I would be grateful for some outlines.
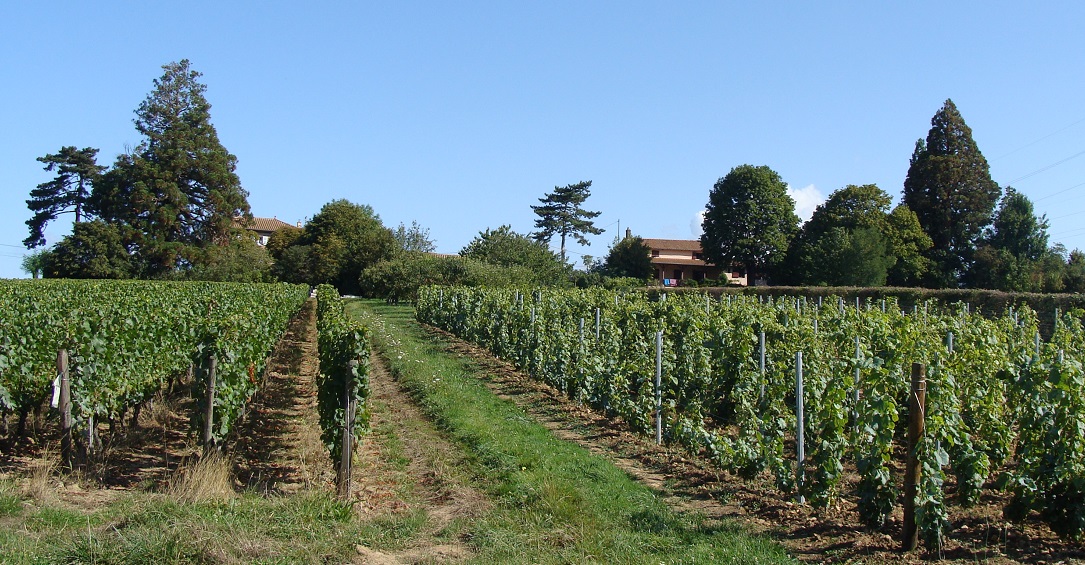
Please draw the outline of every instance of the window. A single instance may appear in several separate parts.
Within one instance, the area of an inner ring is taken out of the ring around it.
[[[653,249],[651,252],[651,256],[654,257],[659,257],[660,255],[660,251],[656,249]]]

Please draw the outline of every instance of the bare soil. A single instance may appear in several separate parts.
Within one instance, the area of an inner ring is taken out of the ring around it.
[[[797,503],[779,492],[767,478],[748,480],[724,472],[706,459],[686,451],[655,445],[653,440],[633,432],[623,420],[602,415],[566,397],[561,392],[518,371],[513,365],[492,356],[489,352],[438,329],[427,327],[428,331],[449,344],[449,351],[473,359],[487,374],[485,384],[499,396],[517,404],[558,436],[606,457],[632,477],[658,491],[675,511],[697,511],[711,518],[735,518],[780,540],[800,561],[836,563],[917,563],[939,559],[949,563],[1036,564],[1085,563],[1085,545],[1059,539],[1047,526],[1034,520],[1023,523],[1008,523],[1001,517],[1001,501],[991,493],[976,509],[951,508],[951,520],[956,527],[943,548],[905,553],[900,550],[903,526],[901,505],[882,531],[871,531],[860,524],[855,496],[845,496],[828,509],[817,509]],[[857,478],[853,468],[844,481],[842,492],[853,492]]]

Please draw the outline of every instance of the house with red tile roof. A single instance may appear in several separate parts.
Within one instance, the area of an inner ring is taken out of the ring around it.
[[[295,226],[277,219],[278,218],[266,218],[254,217],[251,221],[246,221],[242,218],[235,218],[234,223],[234,227],[247,230],[255,234],[259,245],[265,246],[273,233],[285,227],[296,227],[300,228],[300,222]]]
[[[705,261],[701,245],[699,240],[683,240],[648,238],[642,238],[651,250],[651,261],[656,270],[656,280],[666,286],[677,286],[684,280],[690,279],[700,281],[707,279],[719,280],[721,284],[747,284],[746,274],[740,266],[733,266],[729,271]]]

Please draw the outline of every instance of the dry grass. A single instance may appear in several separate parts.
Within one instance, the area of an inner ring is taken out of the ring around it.
[[[55,477],[59,464],[59,454],[47,447],[39,457],[30,462],[28,469],[27,478],[22,485],[23,494],[39,503],[55,502],[57,498],[57,486]]]
[[[193,461],[191,460],[180,467],[168,483],[166,493],[180,502],[194,503],[227,500],[235,497],[236,493],[234,489],[230,461],[224,455],[214,452]]]
[[[299,426],[295,436],[298,448],[298,457],[297,462],[299,475],[303,480],[305,488],[313,488],[321,483],[321,478],[327,471],[329,458],[327,450],[323,446],[319,428],[311,426]]]
[[[162,430],[165,431],[170,428],[172,420],[177,417],[178,408],[175,404],[175,400],[167,397],[163,392],[159,392],[153,399],[149,401],[140,413],[140,425]]]

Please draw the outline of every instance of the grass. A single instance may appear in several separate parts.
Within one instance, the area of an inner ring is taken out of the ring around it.
[[[111,502],[91,509],[55,503],[38,507],[30,496],[18,495],[17,504],[12,501],[13,484],[9,478],[0,483],[0,501],[11,513],[0,517],[0,562],[7,564],[66,563],[300,563],[349,562],[355,555],[355,544],[387,549],[402,544],[402,539],[411,535],[412,528],[403,517],[365,521],[356,519],[350,508],[334,500],[330,492],[306,491],[287,497],[264,497],[254,493],[241,493],[227,499],[202,502],[181,502],[169,495],[135,492],[121,495]]]
[[[366,556],[360,548],[434,561],[441,557],[417,552],[436,542],[469,547],[471,563],[788,563],[784,550],[767,538],[747,534],[740,525],[707,521],[698,516],[674,514],[649,490],[606,461],[573,444],[560,441],[513,404],[496,398],[481,382],[473,362],[445,352],[445,345],[414,324],[411,309],[350,303],[351,312],[374,317],[374,337],[395,375],[462,454],[441,452],[438,446],[406,444],[393,424],[374,428],[388,472],[399,474],[396,496],[411,503],[406,510],[363,515],[334,499],[331,489],[304,490],[285,497],[231,489],[227,466],[210,458],[184,468],[165,491],[99,491],[91,487],[71,488],[72,476],[58,477],[55,454],[47,453],[22,476],[0,476],[0,564],[84,563],[356,563]],[[434,461],[433,481],[467,482],[488,498],[478,518],[458,516],[436,525],[408,473],[412,455],[420,448]],[[428,422],[411,420],[403,425],[428,426]]]
[[[351,302],[348,311],[367,320],[372,327],[375,346],[387,360],[394,375],[452,440],[465,448],[477,482],[495,501],[494,510],[468,528],[468,536],[476,553],[476,563],[775,563],[792,562],[781,547],[767,538],[747,533],[738,523],[709,521],[700,516],[675,514],[654,493],[605,460],[576,445],[559,440],[512,403],[497,398],[479,381],[479,369],[470,361],[446,352],[446,344],[423,331],[413,320],[413,309],[372,302]]]

